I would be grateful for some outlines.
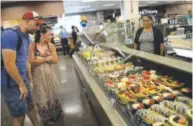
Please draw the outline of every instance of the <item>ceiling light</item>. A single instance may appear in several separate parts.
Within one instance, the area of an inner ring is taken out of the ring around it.
[[[101,6],[107,7],[114,6],[114,4],[104,4]]]
[[[171,2],[169,3],[174,2],[177,0],[169,0],[165,2]]]
[[[90,8],[90,6],[80,6],[76,8],[82,9],[85,8]]]
[[[89,2],[93,2],[97,0],[82,0],[82,2],[86,2],[84,3]]]
[[[141,7],[148,6],[145,4],[141,5],[139,6]]]
[[[155,1],[152,1],[150,2],[147,3],[153,4],[158,2]]]

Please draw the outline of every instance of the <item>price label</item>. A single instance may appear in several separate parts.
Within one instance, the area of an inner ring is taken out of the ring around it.
[[[112,105],[113,108],[115,108],[115,104],[116,100],[113,98],[111,98],[110,101]]]

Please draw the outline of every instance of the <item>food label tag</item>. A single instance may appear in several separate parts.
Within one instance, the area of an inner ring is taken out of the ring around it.
[[[111,98],[110,101],[112,105],[113,108],[115,108],[115,101],[117,101],[113,98]]]

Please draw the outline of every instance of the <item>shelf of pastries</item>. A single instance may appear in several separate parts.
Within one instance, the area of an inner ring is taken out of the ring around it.
[[[122,45],[102,44],[100,46],[95,48],[89,47],[79,52],[73,56],[75,68],[78,76],[84,80],[85,87],[89,93],[88,98],[90,101],[97,102],[104,112],[111,125],[118,126],[116,125],[127,126],[143,126],[141,125],[149,126],[192,126],[192,78],[191,65],[188,63],[151,54],[144,53],[140,51],[136,51],[126,48]],[[126,55],[133,53],[132,57],[126,61],[120,54],[120,50]]]

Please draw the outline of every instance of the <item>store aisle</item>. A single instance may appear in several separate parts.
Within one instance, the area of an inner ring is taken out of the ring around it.
[[[54,124],[49,126],[97,126],[94,117],[88,104],[84,98],[81,94],[77,79],[75,75],[75,73],[72,62],[72,59],[67,56],[61,56],[59,57],[60,59],[58,65],[55,65],[54,68],[56,72],[58,80],[58,94],[60,101],[61,99],[62,106],[64,113],[64,117],[62,117]],[[3,106],[2,113],[7,114],[4,119],[2,122],[3,126],[11,126],[10,121],[11,121],[11,117],[8,114],[9,114],[7,109],[6,106]],[[26,118],[25,122],[25,126],[32,126],[32,125],[28,118]],[[9,125],[8,123],[9,121]]]
[[[59,56],[60,60],[59,63],[55,68],[59,82],[60,82],[58,86],[59,91],[58,92],[59,97],[62,103],[62,105],[64,112],[64,125],[67,126],[96,126],[95,119],[94,119],[90,108],[88,104],[85,100],[83,96],[81,94],[77,78],[76,77],[72,62],[72,59],[67,56]],[[63,121],[60,120],[58,124],[53,125],[56,126],[62,126],[62,124],[59,124]]]

